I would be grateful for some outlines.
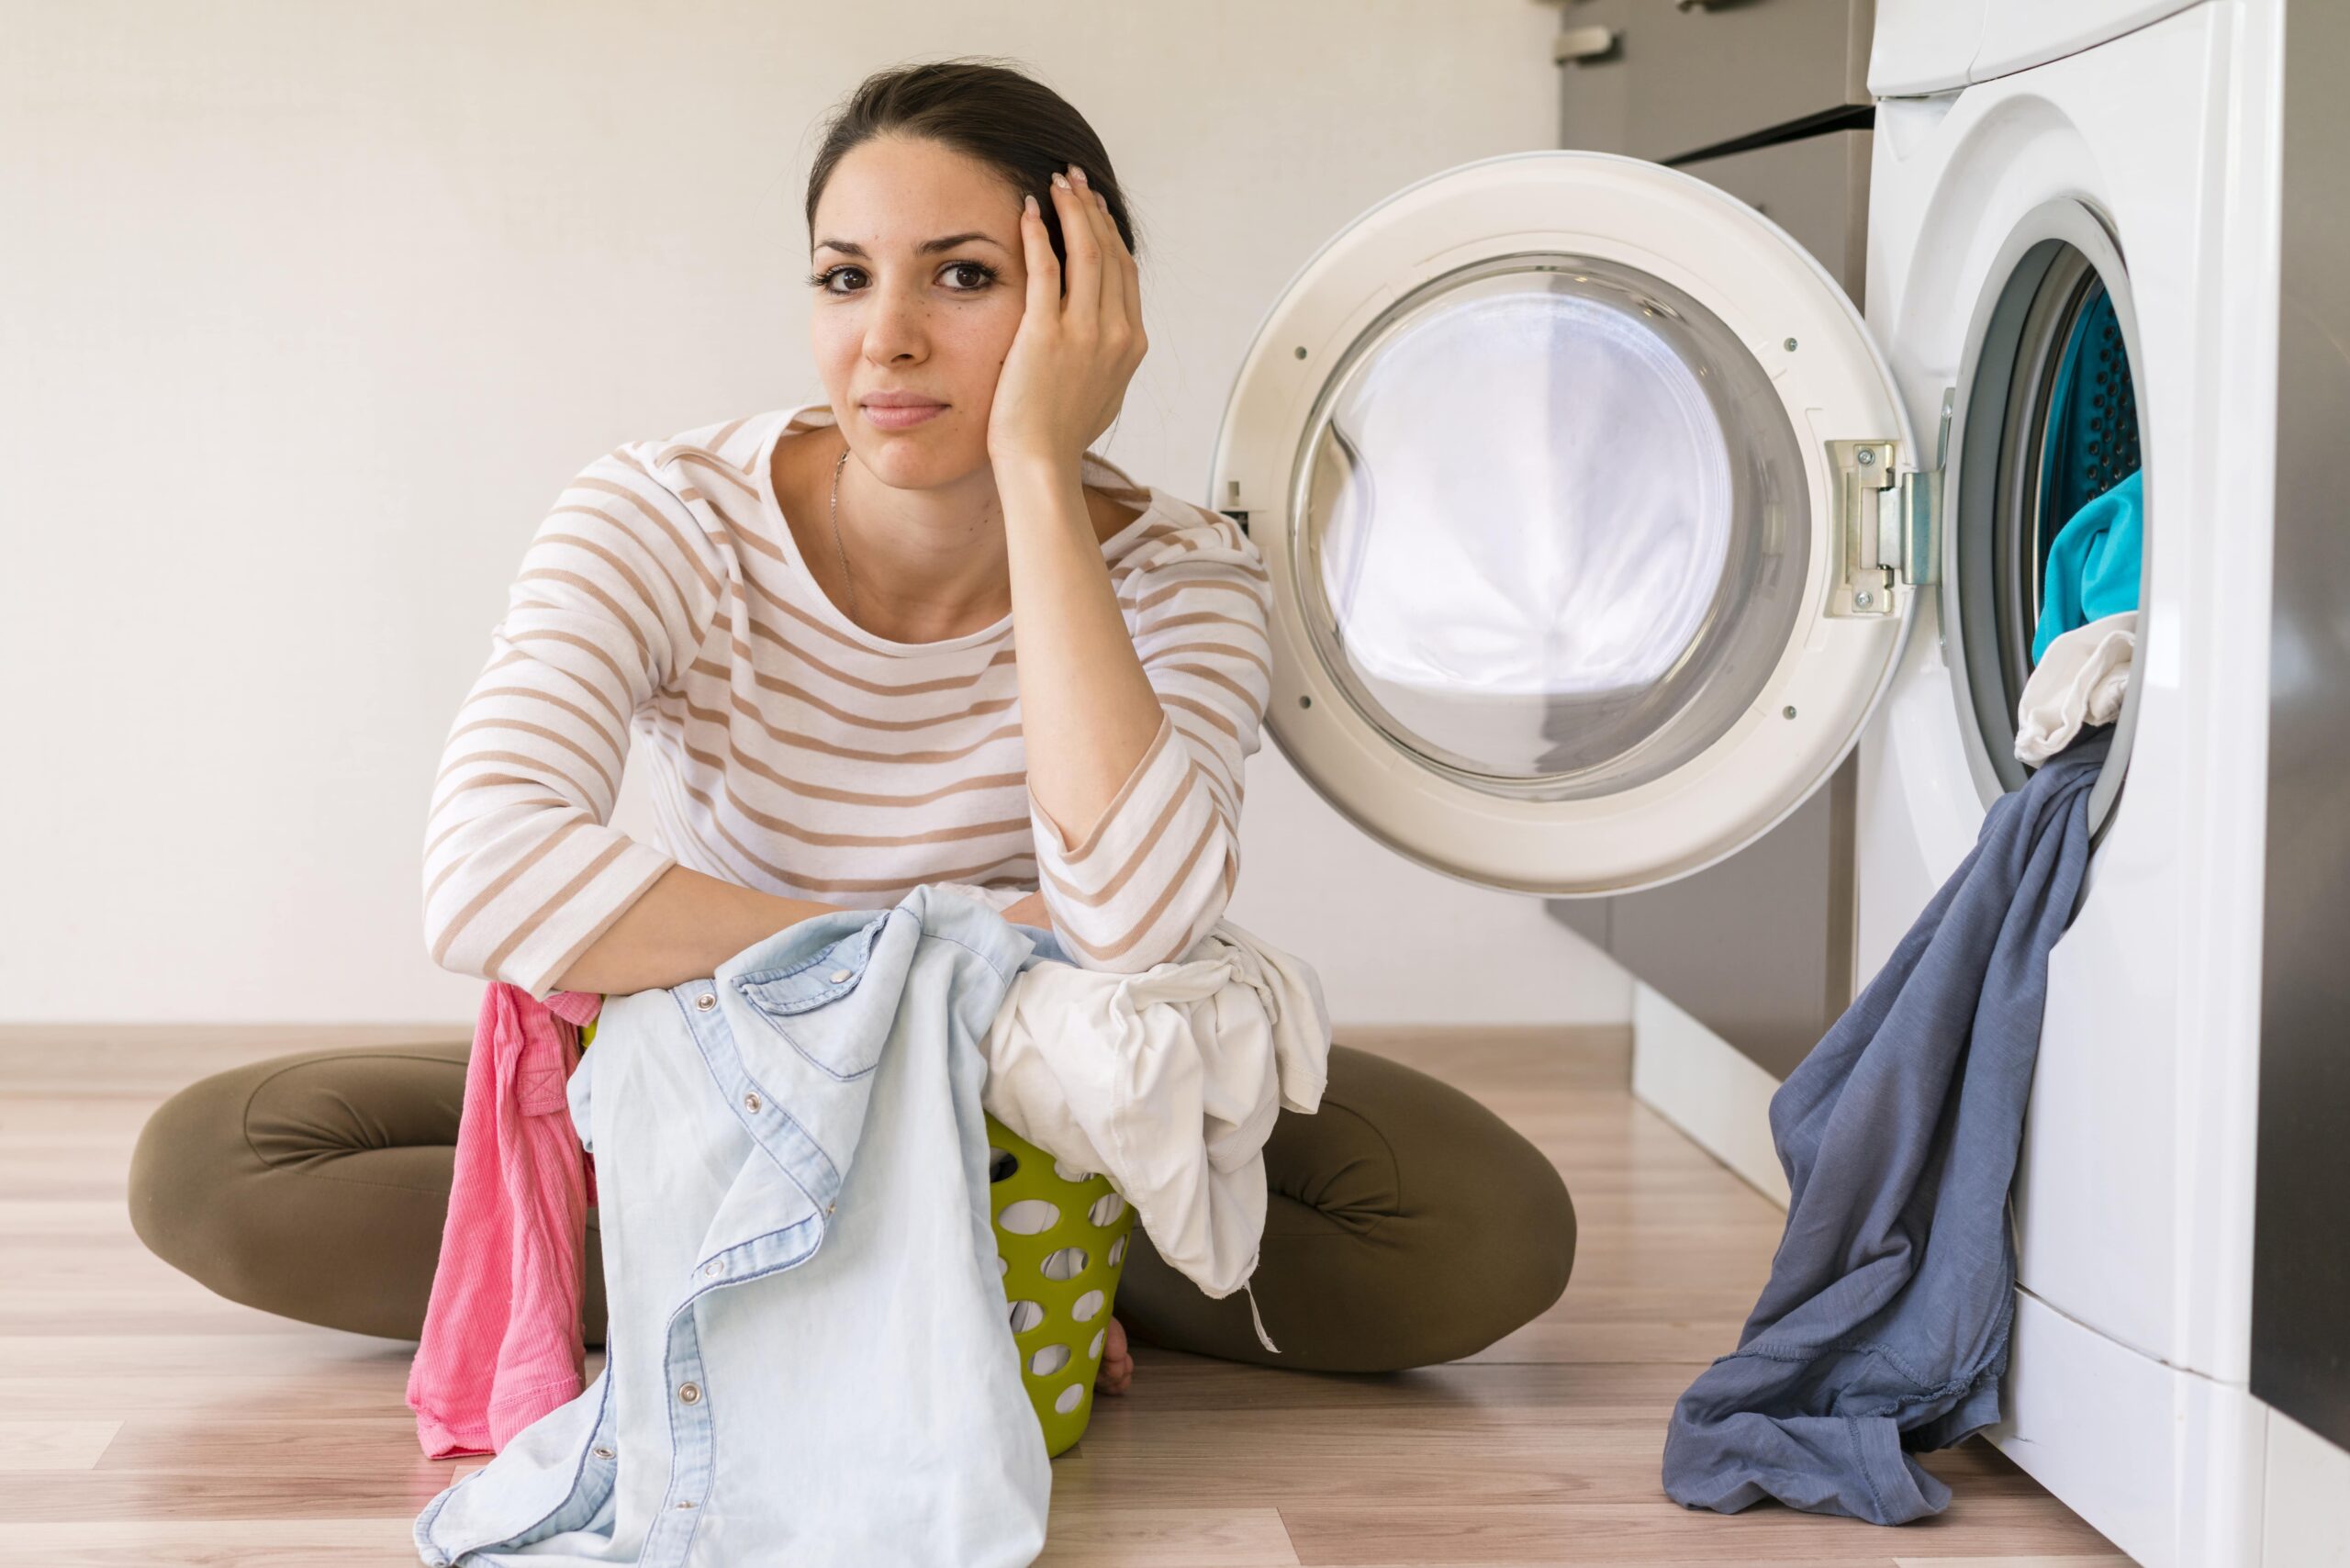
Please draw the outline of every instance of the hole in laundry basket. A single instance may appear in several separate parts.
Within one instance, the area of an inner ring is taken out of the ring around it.
[[[1097,1227],[1105,1227],[1116,1221],[1125,1209],[1125,1201],[1118,1193],[1112,1193],[1096,1201],[1089,1212],[1089,1219]]]
[[[1080,1383],[1069,1384],[1055,1400],[1055,1411],[1064,1415],[1073,1412],[1082,1401],[1084,1394],[1084,1385]]]
[[[1045,1311],[1040,1304],[1028,1300],[1020,1300],[1010,1304],[1010,1326],[1015,1334],[1025,1332],[1036,1327],[1044,1320]]]
[[[1089,1257],[1083,1249],[1071,1247],[1059,1249],[1048,1255],[1040,1265],[1040,1271],[1045,1278],[1057,1281],[1072,1280],[1086,1268]]]
[[[1060,1212],[1058,1206],[1047,1201],[1039,1199],[1025,1199],[1008,1205],[998,1217],[996,1223],[1002,1229],[1014,1235],[1033,1235],[1044,1233],[1058,1222]]]
[[[1042,1347],[1034,1353],[1029,1362],[1031,1373],[1040,1377],[1049,1376],[1058,1372],[1068,1364],[1071,1354],[1068,1346],[1057,1343]]]
[[[1107,1328],[1097,1330],[1089,1346],[1088,1354],[1089,1361],[1098,1363],[1102,1356],[1105,1342]]]
[[[1120,1236],[1112,1244],[1106,1256],[1106,1260],[1110,1266],[1115,1267],[1121,1263],[1126,1250],[1127,1237]]]
[[[1009,1151],[990,1147],[990,1152],[989,1180],[991,1184],[1002,1182],[1013,1175],[1019,1168],[1019,1162],[1016,1157]]]
[[[1090,1321],[1101,1312],[1104,1303],[1103,1292],[1094,1289],[1083,1294],[1071,1307],[1071,1314],[1075,1320],[1080,1323]]]
[[[1080,1183],[1091,1180],[1093,1173],[1070,1165],[1059,1159],[1055,1159],[1053,1168],[1057,1175],[1068,1182]]]

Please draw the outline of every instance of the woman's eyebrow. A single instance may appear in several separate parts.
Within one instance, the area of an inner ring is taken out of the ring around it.
[[[967,242],[977,241],[991,244],[1000,249],[1007,248],[992,237],[982,232],[969,231],[923,241],[916,249],[918,254],[927,254],[946,251]],[[829,239],[817,242],[816,249],[829,248],[855,257],[864,258],[868,254],[863,247],[848,241]]]

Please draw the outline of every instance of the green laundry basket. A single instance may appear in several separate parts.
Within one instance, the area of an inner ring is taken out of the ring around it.
[[[984,1117],[990,1146],[990,1213],[1013,1335],[1021,1361],[1023,1380],[1043,1429],[1049,1459],[1078,1442],[1091,1419],[1095,1378],[1136,1214],[1102,1174],[1069,1171],[989,1114]],[[582,1048],[593,1041],[593,1021],[582,1028]]]
[[[984,1119],[990,1147],[991,1214],[1013,1337],[1021,1356],[1023,1377],[1045,1435],[1048,1456],[1058,1456],[1081,1438],[1091,1415],[1095,1377],[1136,1214],[1102,1174],[1069,1171],[1045,1151],[1014,1135],[991,1114]]]

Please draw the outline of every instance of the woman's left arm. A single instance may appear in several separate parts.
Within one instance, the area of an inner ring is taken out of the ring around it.
[[[1080,478],[1083,453],[1113,419],[1145,349],[1136,264],[1106,207],[1080,179],[1052,191],[1069,258],[1067,288],[1033,197],[1024,201],[1022,230],[1028,270],[1024,315],[995,393],[988,438],[1007,529],[1028,783],[1044,886],[1036,897],[1080,963],[1132,970],[1175,956],[1220,910],[1237,862],[1229,845],[1212,866],[1199,865],[1215,822],[1229,838],[1237,807],[1237,767],[1222,791],[1211,788],[1138,654],[1088,512]],[[1188,704],[1252,751],[1263,697],[1249,690],[1238,723],[1196,700]],[[1169,679],[1202,674],[1230,681],[1195,661],[1174,666]],[[1031,917],[1036,907],[1025,899],[1004,913],[1013,919]],[[1261,579],[1261,567],[1243,559],[1237,570]],[[1147,808],[1155,821],[1129,823]],[[1189,845],[1188,862],[1169,864]]]
[[[1016,478],[998,472],[1008,531],[1023,734],[1031,793],[1050,823],[1073,844],[1101,817],[1159,731],[1164,711],[1136,652],[1077,478],[1037,468]]]
[[[1098,819],[1158,731],[1163,713],[1133,648],[1091,520],[1080,480],[1083,453],[1114,418],[1146,347],[1135,264],[1101,198],[1072,171],[1076,180],[1057,174],[1051,190],[1068,257],[1068,288],[1034,197],[1024,197],[1021,226],[1027,275],[1023,319],[998,381],[990,415],[989,447],[1005,518],[1026,757],[1032,790],[1050,823],[1079,832]]]
[[[1115,599],[1131,616],[1117,636],[1121,654],[1142,669],[1153,726],[1141,751],[1123,775],[1097,774],[1093,788],[1107,798],[1067,816],[1053,809],[1052,778],[1031,751],[1027,790],[1040,890],[1003,912],[1008,920],[1053,927],[1074,960],[1086,967],[1135,972],[1181,956],[1222,917],[1239,872],[1238,825],[1247,757],[1257,750],[1270,694],[1268,580],[1261,558],[1231,521],[1195,506],[1170,517],[1121,559]],[[1026,633],[1019,643],[1024,730],[1033,733],[1039,682],[1033,681]],[[1056,718],[1083,702],[1074,679],[1066,685]],[[1075,647],[1056,630],[1055,647]]]

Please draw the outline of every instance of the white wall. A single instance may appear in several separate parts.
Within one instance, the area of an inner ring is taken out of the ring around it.
[[[612,445],[821,395],[806,355],[802,184],[822,113],[870,69],[952,53],[1008,55],[1050,82],[1095,123],[1135,198],[1152,347],[1106,452],[1141,478],[1199,496],[1223,399],[1248,338],[1283,283],[1334,229],[1389,191],[1435,170],[1553,140],[1555,10],[1532,0],[1295,0],[1120,6],[1054,2],[345,5],[5,0],[0,58],[0,654],[15,740],[0,761],[0,1017],[9,1021],[471,1021],[480,982],[432,968],[422,948],[419,869],[424,810],[447,725],[481,662],[524,545],[565,480]],[[1339,1021],[1623,1021],[1630,1012],[1622,973],[1527,898],[1455,883],[1404,863],[1330,812],[1270,744],[1252,764],[1236,920],[1317,965]],[[646,832],[633,783],[616,821]]]

